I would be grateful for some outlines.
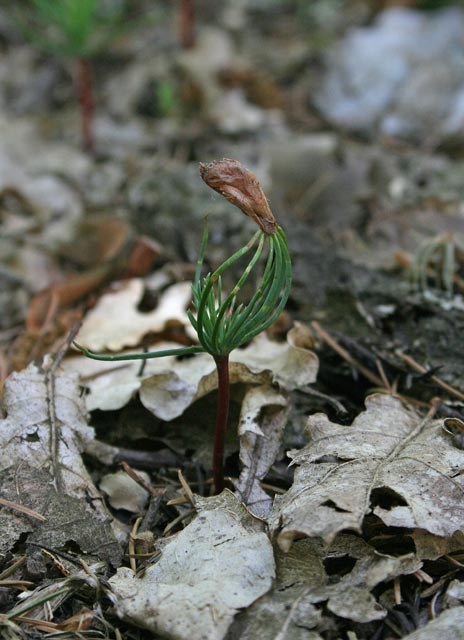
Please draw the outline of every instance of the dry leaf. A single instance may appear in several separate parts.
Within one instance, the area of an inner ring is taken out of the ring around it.
[[[286,341],[280,342],[270,340],[266,333],[259,334],[245,349],[237,349],[230,354],[230,362],[239,362],[245,364],[251,372],[256,373],[268,370],[272,373],[272,382],[278,384],[280,388],[288,390],[300,389],[315,382],[319,365],[318,356],[308,347],[308,328],[297,321],[294,327],[288,332]]]
[[[85,407],[75,378],[67,376],[55,376],[30,364],[25,371],[11,374],[5,385],[4,404],[8,417],[0,422],[0,484],[2,497],[30,508],[47,518],[43,524],[15,511],[0,509],[0,528],[2,532],[0,550],[4,552],[10,549],[22,533],[35,532],[28,536],[28,540],[58,549],[71,539],[84,551],[117,562],[120,557],[120,550],[109,526],[109,516],[102,506],[100,496],[85,468],[80,453],[94,436],[93,430],[87,425]]]
[[[349,529],[360,532],[364,516],[372,511],[388,525],[423,529],[438,536],[450,536],[456,531],[464,529],[463,475],[459,475],[464,468],[464,452],[453,446],[441,428],[441,421],[423,421],[414,413],[404,408],[398,400],[390,396],[377,394],[366,399],[366,411],[359,415],[350,427],[330,422],[323,413],[309,417],[306,430],[311,440],[305,448],[290,454],[298,468],[291,488],[284,496],[276,498],[272,522],[273,529],[278,535],[278,542],[282,549],[288,549],[296,536],[318,536],[330,543],[339,531]],[[390,508],[375,506],[376,490],[395,500]]]
[[[444,601],[448,607],[458,606],[464,603],[464,582],[455,579],[450,582],[445,595]]]
[[[421,567],[421,562],[412,554],[401,557],[393,557],[382,554],[356,536],[341,534],[328,549],[319,541],[312,539],[297,540],[288,553],[276,550],[276,581],[272,591],[252,605],[234,625],[233,631],[240,631],[234,636],[250,640],[256,638],[290,640],[301,640],[307,635],[300,635],[302,626],[306,629],[315,629],[313,637],[317,637],[316,631],[321,619],[321,608],[315,608],[316,604],[325,602],[328,610],[341,617],[361,623],[383,619],[387,612],[370,592],[374,587],[397,576],[413,573]],[[339,571],[326,572],[325,565],[339,566]],[[352,569],[347,572],[345,568],[352,563]]]
[[[115,509],[123,509],[133,513],[140,513],[146,504],[149,497],[149,493],[124,471],[120,470],[114,473],[104,475],[99,485],[101,491],[106,494],[111,505]],[[147,473],[137,470],[137,474],[141,477],[149,484],[150,478]]]
[[[252,606],[234,623],[231,634],[231,638],[239,638],[243,640],[323,640],[321,635],[311,629],[317,628],[322,616],[321,611],[315,607],[307,596],[306,588],[299,586],[281,590],[276,590],[270,596],[265,596]]]
[[[168,323],[175,323],[180,326],[185,326],[189,325],[186,309],[191,299],[191,283],[184,282],[173,285],[164,291],[160,298],[157,308],[149,312],[140,312],[137,307],[141,301],[144,289],[143,279],[133,279],[122,283],[117,291],[103,295],[96,306],[87,315],[76,339],[77,342],[92,351],[100,352],[105,350],[119,351],[124,348],[138,345],[146,334],[162,332]]]
[[[242,403],[239,426],[240,448],[240,458],[242,465],[242,470],[239,478],[235,486],[239,499],[247,505],[254,515],[266,519],[272,507],[272,499],[261,487],[260,482],[265,476],[276,459],[282,439],[288,413],[286,397],[269,385],[248,388]]]
[[[180,416],[193,402],[217,388],[217,377],[213,358],[208,354],[198,354],[192,357],[180,359],[172,356],[146,361],[143,377],[139,376],[140,362],[135,361],[119,362],[104,362],[92,360],[83,356],[74,356],[65,360],[62,365],[62,370],[80,374],[81,381],[87,388],[86,402],[89,412],[95,409],[108,410],[118,409],[125,405],[136,392],[140,390],[140,398],[145,407],[161,419],[168,421]],[[310,350],[301,346],[299,335],[301,328],[290,331],[287,342],[274,342],[264,334],[257,336],[247,348],[234,350],[231,355],[230,372],[231,383],[241,382],[247,384],[277,384],[284,389],[301,388],[315,381],[318,367],[318,357]],[[166,342],[153,345],[150,350],[160,350],[179,347],[178,343]]]
[[[426,626],[413,632],[404,637],[403,640],[464,640],[464,628],[463,624],[464,616],[464,606],[459,606],[443,612],[435,619],[430,621]]]
[[[217,497],[209,509],[203,510],[192,523],[163,546],[161,559],[154,565],[149,566],[140,578],[127,568],[121,568],[110,581],[114,593],[116,611],[120,617],[161,636],[179,640],[221,640],[225,635],[237,611],[248,606],[270,589],[275,574],[272,547],[265,533],[248,529],[234,510],[216,507]]]
[[[416,550],[416,555],[423,560],[435,560],[445,555],[458,551],[464,550],[464,531],[458,531],[450,537],[444,538],[430,533],[421,529],[417,529],[413,531],[412,536]]]

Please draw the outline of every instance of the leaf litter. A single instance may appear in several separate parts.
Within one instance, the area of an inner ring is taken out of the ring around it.
[[[298,465],[293,486],[283,497],[277,497],[271,520],[271,526],[282,549],[289,549],[293,540],[299,536],[320,537],[329,544],[341,530],[361,531],[364,517],[372,511],[388,526],[421,529],[438,536],[447,537],[464,528],[464,476],[464,452],[454,446],[442,429],[442,420],[421,419],[394,397],[384,394],[376,394],[367,398],[365,411],[358,416],[350,427],[332,423],[323,413],[309,417],[306,429],[311,441],[303,450],[290,452],[293,464]],[[387,508],[375,503],[382,491],[394,501]]]
[[[416,575],[427,558],[436,559],[462,549],[462,476],[464,453],[455,447],[438,420],[424,420],[397,399],[380,393],[366,399],[366,408],[349,427],[332,423],[323,413],[309,417],[306,431],[311,441],[302,449],[288,452],[297,469],[292,487],[273,500],[261,484],[281,452],[283,432],[289,416],[289,393],[314,383],[319,361],[307,347],[308,337],[306,327],[297,324],[284,342],[275,342],[264,334],[233,354],[232,381],[245,384],[239,421],[241,473],[235,482],[236,498],[228,492],[212,498],[195,497],[196,516],[181,532],[155,543],[155,562],[138,573],[121,566],[110,582],[116,614],[126,621],[167,638],[276,638],[283,640],[323,638],[317,630],[327,624],[327,612],[358,625],[383,621],[389,610],[372,592],[400,576]],[[85,536],[86,513],[81,537],[73,530],[56,537],[48,530],[49,541],[58,547],[69,538],[77,542],[83,552],[91,553],[103,534],[103,546],[113,535],[95,488],[82,463],[81,453],[95,436],[86,419],[86,410],[123,408],[137,392],[143,405],[162,420],[172,420],[217,386],[211,357],[201,354],[187,359],[168,358],[148,361],[141,377],[138,363],[102,363],[73,355],[66,358],[56,377],[60,420],[71,423],[72,452],[65,467],[56,475],[67,478],[70,496],[94,496],[98,526],[92,530],[92,546]],[[359,537],[365,518],[372,514],[381,519],[387,528],[410,530],[417,551],[396,555],[381,553]],[[15,390],[18,377],[26,376],[23,386],[38,385],[38,408],[47,398],[46,374],[33,368],[10,378],[4,402],[8,412],[7,425],[22,412],[8,399],[25,390]],[[9,549],[21,531],[30,532],[29,541],[41,540],[29,525],[12,530],[4,548]],[[332,562],[348,563],[349,570],[335,581],[328,568]],[[186,298],[180,295],[176,312],[165,314],[163,323],[182,318]],[[25,433],[29,438],[38,431],[36,422],[28,420]],[[131,510],[137,500],[113,502],[113,506]],[[78,397],[77,373],[89,392],[83,397]],[[53,422],[42,406],[42,427]],[[61,409],[61,394],[75,413]],[[136,328],[140,342],[149,325]],[[454,617],[443,614],[442,623],[453,625]],[[43,473],[50,458],[38,458]],[[50,445],[46,438],[41,449],[49,453]],[[158,349],[175,343],[157,343]],[[24,505],[41,503],[35,499]]]
[[[270,589],[275,575],[275,563],[271,544],[265,532],[250,527],[251,515],[245,516],[248,522],[245,527],[239,511],[230,509],[230,499],[221,507],[214,498],[212,509],[207,509],[208,501],[203,501],[202,510],[190,524],[164,544],[158,562],[148,567],[140,577],[127,568],[120,568],[110,582],[114,594],[116,610],[120,616],[163,636],[185,640],[222,640],[237,611],[247,607]]]
[[[270,489],[266,477],[275,460],[283,464],[282,432],[289,421],[302,419],[291,412],[294,388],[304,392],[317,376],[317,357],[293,339],[301,326],[280,343],[263,336],[238,353],[232,365],[233,382],[237,384],[241,472],[233,479],[237,497],[228,492],[212,498],[176,494],[176,506],[160,501],[114,501],[116,520],[112,520],[94,483],[100,474],[94,467],[91,478],[81,457],[96,441],[88,420],[98,422],[98,414],[109,412],[108,424],[131,412],[138,399],[159,420],[168,422],[184,416],[188,428],[189,409],[217,387],[209,357],[148,362],[143,372],[137,364],[95,363],[73,355],[51,376],[48,364],[31,367],[9,377],[5,397],[6,419],[1,422],[1,579],[28,555],[25,574],[13,570],[13,577],[52,576],[46,557],[54,571],[69,571],[73,561],[97,555],[120,568],[112,581],[114,606],[123,619],[136,621],[123,629],[129,639],[147,637],[140,629],[148,627],[163,638],[207,633],[206,637],[324,640],[338,638],[405,637],[418,640],[463,638],[462,575],[462,453],[441,429],[441,421],[427,421],[394,398],[368,399],[365,412],[347,427],[319,414],[309,419],[310,444],[299,450],[301,440],[291,445],[295,483],[288,476]],[[19,158],[9,142],[0,162],[6,170],[2,188],[22,191],[40,225],[47,222],[46,234],[58,240],[84,209],[81,189],[89,203],[88,177],[113,167],[123,180],[140,169],[135,157],[127,165],[65,154],[72,147],[39,144],[33,126],[21,134]],[[15,606],[11,595],[0,621],[5,638],[31,637],[25,614],[35,620],[34,638],[51,631],[85,635],[84,619],[88,612],[97,634],[119,638],[119,623],[97,593],[105,591],[108,566],[90,559],[84,568],[20,596]],[[173,328],[190,340],[185,313],[191,290],[186,282],[164,291],[154,312],[140,311],[143,283],[132,279],[106,294],[85,319],[81,342],[98,351],[147,346],[145,338]],[[175,520],[157,535],[155,551],[135,559],[140,569],[136,574],[122,567],[115,532],[126,545],[130,510],[148,520],[157,508]],[[57,266],[36,246],[12,252],[9,245],[7,255],[20,263],[22,274],[36,291]],[[406,605],[408,579],[423,599],[410,616],[400,609],[397,615],[424,627],[416,631],[393,625],[395,609]],[[151,479],[175,492],[171,469],[151,469]],[[302,269],[314,295],[318,283],[306,273],[314,258],[303,235],[304,254],[310,256]],[[195,491],[209,492],[199,469],[187,469]],[[206,91],[210,117],[221,103],[215,99],[219,86]],[[380,205],[368,225],[384,226],[384,207]],[[8,116],[0,125],[5,135],[20,125]],[[173,306],[164,315],[159,313],[171,291],[176,293]],[[163,589],[174,599],[153,610]],[[35,226],[36,222],[11,216],[9,223]],[[100,186],[97,200],[106,210],[109,200]],[[288,164],[287,151],[279,141],[278,155]],[[404,208],[394,210],[404,232]],[[417,234],[413,222],[415,211],[407,211],[409,228]],[[345,185],[336,191],[351,205]],[[132,414],[126,431],[131,432],[136,419]],[[391,240],[387,240],[388,260],[392,261]],[[61,624],[48,620],[48,614],[59,616]],[[1,585],[0,600],[4,605],[5,585]],[[308,287],[301,287],[301,295],[308,299]],[[357,259],[360,239],[354,234]],[[188,563],[177,555],[187,550]],[[409,178],[400,173],[404,190]],[[154,348],[164,347],[155,335]],[[281,494],[274,502],[268,492]],[[228,589],[236,585],[238,598]],[[125,597],[125,589],[138,588]],[[185,618],[184,604],[192,614]],[[363,220],[373,214],[363,210]],[[343,479],[344,492],[336,481]]]
[[[9,551],[22,534],[28,533],[28,543],[63,549],[71,540],[84,553],[118,564],[121,557],[121,551],[112,531],[109,515],[93,482],[82,460],[82,453],[86,444],[94,438],[93,429],[88,425],[83,400],[80,396],[76,378],[62,375],[54,376],[51,361],[40,369],[34,365],[9,377],[5,386],[4,406],[8,416],[0,422],[0,464],[1,494],[3,498],[35,510],[46,519],[40,523],[17,511],[12,513],[4,509],[0,510],[1,548],[3,553]]]

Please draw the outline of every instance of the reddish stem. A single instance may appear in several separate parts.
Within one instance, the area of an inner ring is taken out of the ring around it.
[[[180,13],[180,41],[183,49],[189,49],[193,47],[195,43],[195,13],[194,0],[181,0]]]
[[[215,493],[220,493],[224,487],[224,452],[230,401],[229,359],[228,355],[224,356],[215,356],[215,360],[218,377],[218,388],[217,413],[214,439],[213,462],[213,474]]]
[[[92,152],[95,146],[93,126],[94,106],[92,82],[92,72],[90,60],[80,58],[78,62],[79,90],[79,98],[81,109],[81,122],[82,144],[85,151]]]

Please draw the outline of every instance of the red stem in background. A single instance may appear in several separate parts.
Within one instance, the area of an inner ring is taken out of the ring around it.
[[[195,43],[195,13],[194,0],[181,0],[180,13],[180,41],[183,49],[189,49],[193,47]]]
[[[78,61],[79,98],[81,109],[81,121],[82,143],[84,150],[90,152],[94,150],[95,145],[93,125],[94,107],[92,80],[92,70],[90,60],[80,58]]]
[[[215,360],[218,377],[218,388],[217,413],[214,439],[213,462],[213,475],[215,494],[220,493],[224,487],[224,452],[230,401],[229,359],[228,355],[224,356],[215,356]]]

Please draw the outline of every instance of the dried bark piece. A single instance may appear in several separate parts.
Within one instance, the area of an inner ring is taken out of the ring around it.
[[[238,161],[226,158],[206,164],[200,163],[200,175],[206,184],[223,196],[232,204],[240,209],[246,215],[252,218],[265,233],[271,235],[277,231],[277,223],[271,210],[263,190],[255,176]]]

